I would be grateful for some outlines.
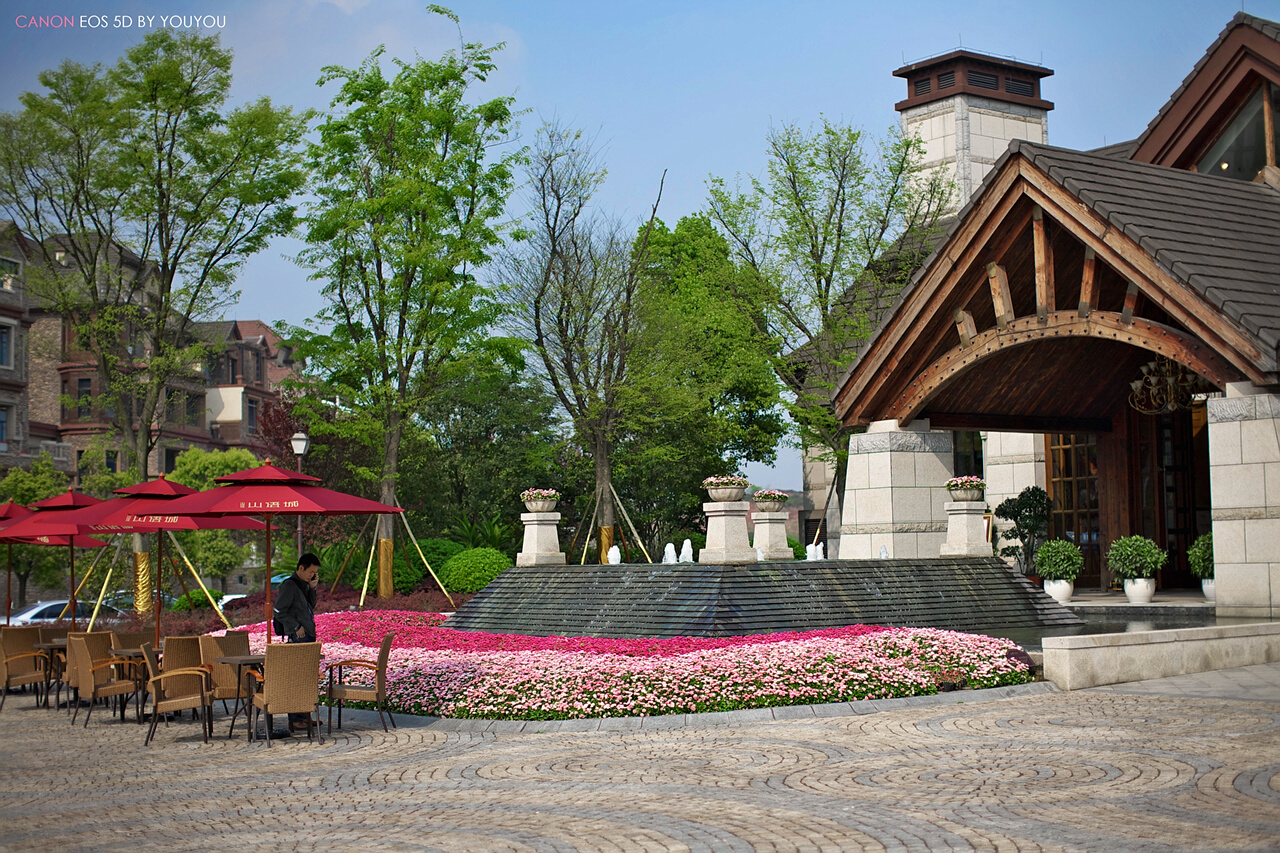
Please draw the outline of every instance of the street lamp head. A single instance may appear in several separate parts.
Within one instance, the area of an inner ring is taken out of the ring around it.
[[[297,457],[302,457],[307,453],[309,445],[309,436],[304,432],[300,431],[291,436],[290,441],[293,451]]]

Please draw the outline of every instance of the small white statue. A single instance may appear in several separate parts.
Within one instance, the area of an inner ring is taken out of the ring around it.
[[[816,559],[816,546],[810,542],[805,545],[806,561],[812,561]]]
[[[662,560],[662,564],[673,564],[677,563],[677,556],[674,544],[672,543],[667,543],[664,550]]]
[[[622,563],[620,548],[616,545],[612,545],[608,550],[607,555],[608,564],[613,565],[617,565]]]
[[[683,541],[679,557],[679,562],[684,563],[694,563],[694,558],[692,544],[690,539],[687,538]]]
[[[826,559],[825,550],[825,543],[818,543],[816,547],[816,560],[821,561]]]
[[[764,553],[762,547],[756,547],[757,561],[762,563],[766,561]]]
[[[878,555],[880,559],[889,559],[889,554],[886,546],[882,545]]]

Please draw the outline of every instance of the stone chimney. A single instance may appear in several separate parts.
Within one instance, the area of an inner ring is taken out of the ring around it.
[[[1040,80],[1053,74],[1052,69],[961,49],[898,68],[893,74],[906,80],[909,97],[897,103],[904,135],[916,135],[923,141],[925,169],[947,169],[955,181],[957,209],[964,207],[1013,138],[1044,144],[1048,142],[1047,114],[1054,104],[1040,98]]]

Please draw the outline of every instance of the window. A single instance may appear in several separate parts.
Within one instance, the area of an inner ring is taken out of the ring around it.
[[[182,451],[180,448],[166,448],[164,458],[164,471],[167,475],[175,470],[177,459]]]
[[[203,403],[203,398],[194,394],[188,394],[185,399],[186,412],[185,423],[187,426],[202,427]]]
[[[941,89],[953,87],[955,84],[955,70],[949,70],[951,71],[940,72],[938,75],[938,88]]]
[[[1049,489],[1052,502],[1052,517],[1051,536],[1071,541],[1081,548],[1085,561],[1085,569],[1077,581],[1082,587],[1090,583],[1099,583],[1101,578],[1101,538],[1097,438],[1090,434],[1050,434],[1049,438]]]
[[[14,285],[14,279],[21,274],[21,264],[17,261],[7,258],[0,258],[0,286],[7,290],[12,290]]]
[[[253,399],[248,399],[246,406],[247,432],[251,435],[256,435],[258,427],[258,401]]]
[[[1196,167],[1198,172],[1252,181],[1267,162],[1265,130],[1265,112],[1268,106],[1264,101],[1264,95],[1269,87],[1264,84],[1243,106]],[[1277,90],[1272,90],[1271,110],[1275,111]]]
[[[929,94],[931,92],[932,82],[930,78],[926,78],[924,79],[915,81],[914,85],[915,95],[918,96]]]
[[[1034,96],[1034,84],[1030,81],[1022,80],[1006,77],[1005,82],[1005,89],[1007,93],[1029,97]]]
[[[10,411],[8,407],[0,406],[0,443],[6,443],[9,439],[9,417]]]
[[[14,327],[0,322],[0,367],[10,368],[14,367],[13,351],[14,331]]]
[[[977,431],[954,431],[953,436],[953,460],[954,476],[971,476],[984,477],[983,450],[981,433]]]
[[[975,87],[994,90],[998,90],[999,86],[999,79],[997,75],[971,70],[967,72],[968,85]]]
[[[118,451],[110,450],[106,450],[104,460],[106,472],[116,473],[118,469]]]
[[[78,416],[83,419],[90,417],[91,413],[91,379],[87,378],[79,378],[77,382]]]

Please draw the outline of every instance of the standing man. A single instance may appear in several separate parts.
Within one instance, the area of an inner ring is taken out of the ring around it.
[[[320,562],[314,553],[306,552],[300,558],[295,572],[280,585],[274,608],[276,634],[286,637],[288,642],[317,642],[314,614],[317,598],[318,575]],[[290,731],[306,731],[309,717],[304,714],[290,714]]]

